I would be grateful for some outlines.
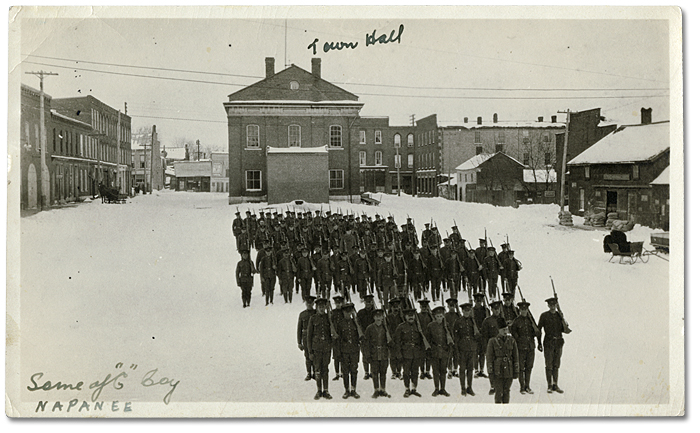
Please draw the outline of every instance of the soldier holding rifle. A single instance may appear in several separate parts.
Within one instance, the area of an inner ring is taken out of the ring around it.
[[[366,328],[365,333],[366,342],[371,368],[371,375],[374,387],[374,391],[372,398],[377,398],[381,396],[391,397],[386,391],[386,378],[389,361],[389,345],[391,342],[391,338],[385,325],[384,320],[385,312],[381,309],[376,309],[373,314],[374,322]]]
[[[499,319],[502,319],[502,302],[497,300],[490,303],[492,315],[483,320],[481,327],[482,340],[485,347],[488,345],[488,342],[499,334]],[[488,395],[493,395],[495,392],[495,385],[492,376],[489,371],[489,376],[488,376],[491,387]]]
[[[322,397],[326,399],[333,399],[328,391],[329,373],[328,366],[330,362],[331,354],[331,344],[333,339],[337,338],[334,326],[331,321],[328,312],[328,301],[323,298],[316,299],[317,309],[316,313],[309,320],[307,335],[307,346],[310,354],[310,358],[313,362],[317,386],[317,392],[314,398],[316,401]]]
[[[420,311],[417,315],[421,325],[421,329],[425,332],[427,331],[427,327],[433,320],[432,313],[430,307],[430,301],[427,299],[419,299]],[[421,370],[420,379],[433,379],[430,372],[432,363],[431,350],[426,350],[426,356],[423,365],[421,365],[420,370]]]
[[[463,315],[458,318],[454,325],[454,330],[455,348],[457,363],[459,367],[459,377],[461,389],[461,395],[466,396],[467,394],[474,396],[475,394],[472,388],[472,383],[473,379],[472,375],[477,357],[477,341],[480,335],[480,332],[474,318],[472,303],[465,303],[460,305],[462,309]]]
[[[548,386],[548,393],[556,392],[561,393],[565,392],[558,386],[558,376],[564,341],[562,334],[571,332],[558,306],[558,300],[556,296],[546,300],[549,310],[541,314],[538,323],[538,327],[541,331],[543,328],[545,333],[544,344],[544,350],[546,375]]]
[[[373,317],[375,310],[374,297],[372,294],[368,294],[364,296],[363,295],[364,307],[357,312],[357,319],[361,329],[364,331],[373,321]],[[368,380],[370,377],[370,359],[367,345],[366,341],[361,345],[362,359],[364,371],[364,380]]]
[[[299,314],[297,330],[297,340],[299,349],[304,352],[307,375],[305,379],[307,381],[311,380],[313,376],[313,363],[310,357],[310,353],[308,349],[307,334],[309,321],[312,316],[316,313],[314,309],[314,302],[316,298],[310,295],[305,301],[306,309]]]
[[[530,304],[523,300],[518,305],[519,311],[519,315],[513,322],[510,327],[512,335],[517,344],[521,365],[519,376],[520,390],[520,394],[534,394],[530,387],[530,379],[535,357],[535,337],[538,341],[537,348],[541,352],[543,349],[540,340],[541,333],[529,311]]]
[[[473,309],[473,315],[476,322],[480,327],[485,319],[490,316],[490,312],[484,303],[485,297],[484,293],[475,293],[474,298],[476,304]],[[488,341],[484,341],[483,338],[477,338],[477,361],[475,367],[478,371],[476,372],[475,377],[480,377],[485,378],[488,376],[484,372],[485,353],[486,347]]]
[[[353,397],[358,400],[361,396],[356,392],[358,368],[360,349],[360,341],[363,337],[363,332],[360,328],[356,315],[355,309],[353,304],[350,302],[343,305],[342,310],[343,316],[338,319],[338,338],[340,350],[343,381],[345,392],[342,399]]]
[[[421,329],[420,324],[416,317],[416,313],[414,308],[408,308],[403,311],[405,321],[398,326],[395,332],[395,344],[401,355],[403,367],[403,379],[405,387],[404,397],[407,398],[411,395],[422,397],[417,391],[418,374],[420,365],[423,364],[425,357],[425,350],[430,347]]]
[[[434,397],[441,395],[448,397],[450,395],[445,389],[448,361],[450,357],[450,347],[451,337],[444,321],[445,308],[441,306],[433,308],[434,321],[429,324],[426,331],[426,336],[431,348],[431,357],[433,361],[433,367],[435,391],[431,394]]]

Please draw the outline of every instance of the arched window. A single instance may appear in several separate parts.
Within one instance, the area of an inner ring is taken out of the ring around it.
[[[407,147],[413,147],[414,145],[414,136],[411,132],[407,137]]]
[[[330,125],[330,141],[329,145],[334,148],[338,148],[342,147],[342,127],[339,125]]]
[[[366,164],[366,152],[364,151],[360,151],[359,154],[359,165],[361,166],[365,166]]]
[[[401,135],[398,133],[397,132],[394,136],[394,147],[396,148],[400,148],[401,146]]]
[[[288,130],[288,143],[289,147],[301,147],[301,127],[298,125],[289,125]]]

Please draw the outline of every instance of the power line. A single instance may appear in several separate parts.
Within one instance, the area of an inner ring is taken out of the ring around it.
[[[448,99],[459,99],[494,100],[507,99],[511,100],[515,99],[520,100],[548,100],[571,99],[620,99],[649,97],[653,95],[641,95],[627,96],[623,95],[613,96],[577,96],[535,97],[509,96],[500,97],[490,96],[451,96],[429,95],[408,95],[371,93],[357,92],[356,95],[368,96],[415,98]],[[245,84],[229,83],[169,77],[164,77],[140,74],[134,74],[122,72],[106,71],[85,68],[64,66],[28,61],[24,61],[24,63],[55,67],[62,68],[115,75],[176,81],[233,86],[247,87],[250,84]],[[337,91],[328,90],[324,93],[336,93],[343,94],[347,92],[341,90]],[[260,88],[278,89],[278,87],[260,85]]]
[[[227,124],[227,121],[220,121],[201,119],[180,118],[162,117],[157,116],[139,115],[131,115],[132,118],[143,118],[158,119],[167,120],[188,121],[201,122],[214,123],[218,123]]]
[[[429,86],[411,86],[387,84],[342,82],[330,81],[333,84],[344,86],[363,86],[428,90],[448,90],[489,91],[536,91],[540,92],[559,91],[569,91],[573,92],[584,91],[652,91],[669,90],[669,88],[560,88],[507,88],[485,87],[451,87]],[[90,64],[112,66],[128,68],[143,69],[200,74],[260,79],[265,78],[260,76],[212,72],[205,71],[155,67],[99,62],[36,55],[32,54],[24,54],[25,56],[56,60]],[[28,60],[27,63],[33,63]]]

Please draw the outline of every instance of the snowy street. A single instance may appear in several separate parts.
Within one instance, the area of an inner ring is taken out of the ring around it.
[[[89,399],[92,390],[28,391],[31,376],[42,371],[38,386],[47,380],[69,383],[101,381],[107,373],[129,372],[125,382],[131,402],[158,402],[169,396],[171,402],[314,402],[315,382],[305,380],[304,358],[296,343],[297,314],[305,307],[297,294],[292,304],[284,304],[277,284],[274,305],[265,307],[256,275],[251,308],[243,309],[234,273],[238,258],[230,226],[237,206],[227,205],[227,194],[162,191],[129,199],[126,204],[101,204],[99,200],[74,207],[38,213],[21,219],[21,394],[23,401]],[[574,217],[575,229],[557,225],[558,205],[545,205],[499,208],[488,205],[383,195],[380,207],[332,203],[333,210],[393,214],[400,225],[409,214],[419,231],[433,217],[443,234],[457,221],[462,235],[475,246],[485,229],[496,247],[507,238],[523,266],[519,282],[535,319],[547,309],[545,299],[553,295],[549,276],[554,279],[560,303],[573,332],[566,337],[559,382],[564,394],[547,394],[543,355],[537,351],[532,378],[533,395],[521,395],[515,382],[510,403],[599,404],[664,404],[669,402],[669,263],[657,257],[631,265],[610,264],[601,244],[606,231],[582,226],[583,218]],[[388,380],[389,399],[371,400],[372,384],[359,378],[360,403],[492,403],[487,379],[474,378],[475,397],[460,397],[458,378],[449,379],[446,386],[452,397],[431,397],[432,380],[418,381],[423,398],[402,398],[404,387],[400,380]],[[650,228],[636,226],[627,236],[629,241],[643,241],[649,250]],[[100,400],[125,400],[124,390],[104,387]],[[152,381],[167,377],[169,382],[154,386],[137,386],[147,372],[157,368]],[[330,381],[332,403],[354,404],[341,399],[342,381]],[[265,205],[239,205],[241,212]],[[460,291],[460,302],[466,302],[466,293]],[[353,303],[363,304],[355,293]]]

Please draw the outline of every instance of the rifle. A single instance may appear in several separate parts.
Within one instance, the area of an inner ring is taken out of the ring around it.
[[[338,335],[335,329],[331,315],[331,309],[329,306],[326,312],[330,327],[332,339],[334,339],[334,340],[338,338]]]
[[[541,332],[531,312],[528,309],[528,316],[529,318],[537,339],[538,343],[538,347],[541,346]],[[515,285],[520,295],[521,299],[522,302],[526,302],[519,285]]]
[[[364,334],[360,326],[356,316],[357,314],[355,307],[353,305],[352,312],[352,317],[357,329],[359,338],[361,339],[364,338]]]
[[[558,302],[558,299],[553,280],[551,276],[550,277],[550,278],[553,290],[554,297],[556,301],[556,309],[562,320],[562,323],[564,328],[563,332],[567,334],[571,332],[572,332],[562,312]]]
[[[425,349],[428,350],[430,349],[430,345],[428,341],[423,332],[421,323],[419,318],[416,312],[416,317],[415,319],[417,322],[418,329],[423,341]],[[415,309],[415,305],[412,294],[409,291],[409,301],[411,305],[411,308]]]
[[[460,275],[463,271],[464,272],[465,269],[458,255],[456,256],[459,267],[460,271]],[[457,248],[453,241],[452,246],[452,250],[457,251]],[[448,237],[449,239],[449,235],[448,233]],[[461,234],[460,237],[461,239]]]
[[[383,314],[383,323],[386,335],[387,341],[388,346],[392,343],[392,339],[389,331],[388,328],[387,322],[388,316],[386,309],[385,304],[382,299],[382,297],[379,297],[380,301],[380,306],[382,310]]]
[[[447,319],[443,318],[443,324],[446,334],[447,342],[448,346],[454,344],[454,341],[448,327],[447,326],[446,320]],[[444,297],[444,293],[445,292],[441,291],[441,304],[443,308],[445,308]]]

